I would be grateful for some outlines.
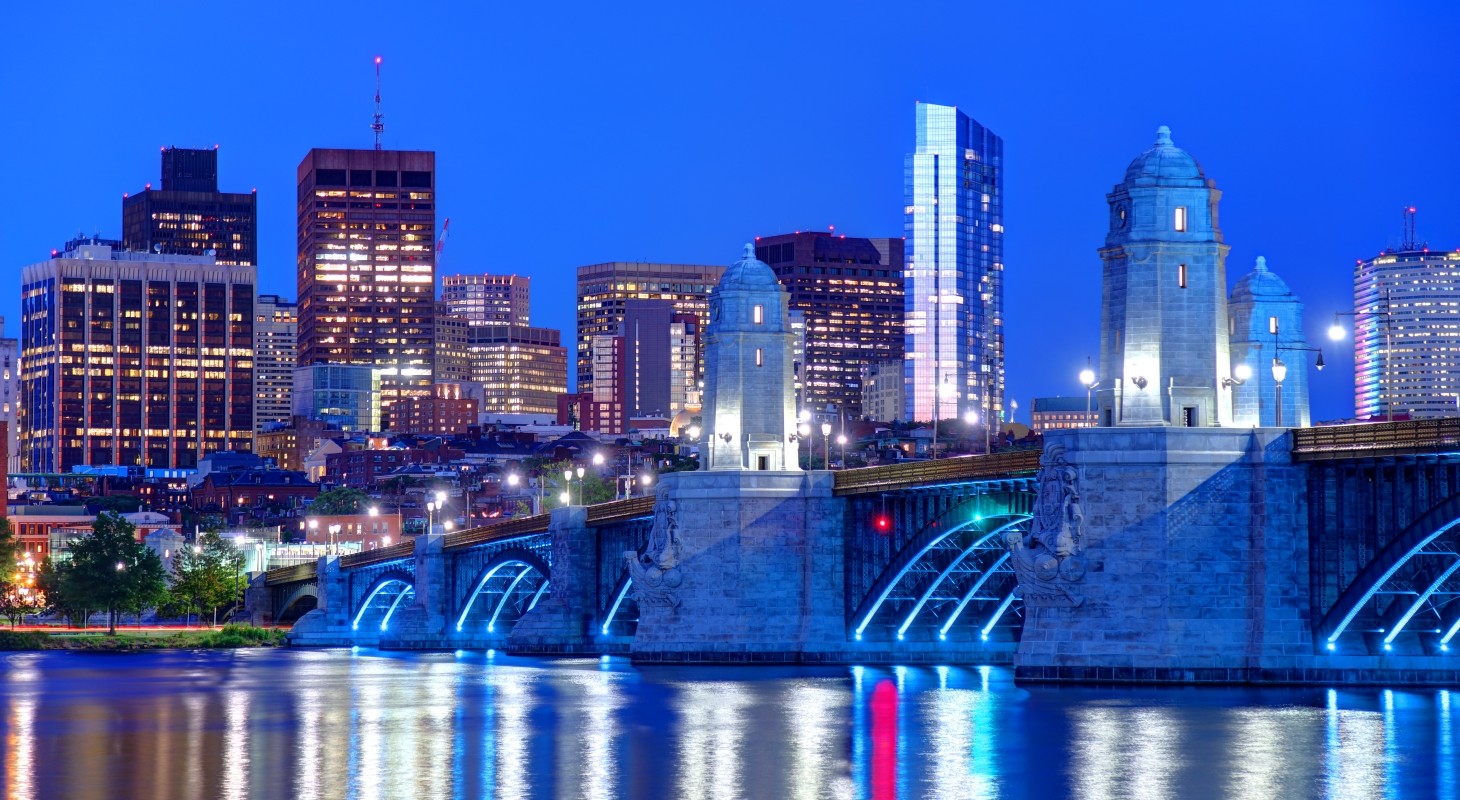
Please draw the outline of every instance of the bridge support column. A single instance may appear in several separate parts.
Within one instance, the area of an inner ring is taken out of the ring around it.
[[[664,534],[678,541],[678,566],[661,570],[659,586],[634,586],[641,615],[632,649],[635,662],[788,662],[844,660],[847,646],[844,605],[844,502],[833,496],[830,472],[705,471],[663,474],[657,494],[667,510]]]
[[[1075,483],[1084,520],[1081,550],[1088,568],[1080,580],[1063,584],[1084,602],[1071,608],[1026,596],[1024,628],[1016,657],[1016,675],[1023,680],[1226,682],[1260,681],[1263,670],[1299,667],[1312,652],[1310,611],[1305,467],[1291,463],[1288,432],[1276,429],[1160,428],[1097,428],[1046,433],[1046,455],[1059,445],[1076,473]]]
[[[245,591],[244,600],[244,611],[247,615],[249,624],[258,627],[265,627],[274,625],[277,611],[273,608],[273,592],[265,583],[265,575],[261,572],[251,579]]]
[[[340,568],[338,556],[326,556],[319,559],[317,569],[318,602],[316,608],[308,612],[295,623],[288,634],[290,645],[309,646],[350,646],[356,642],[351,626],[347,577]]]
[[[380,633],[380,649],[446,649],[455,647],[448,637],[447,616],[450,612],[451,599],[447,582],[447,559],[443,552],[444,534],[427,534],[414,540],[414,599],[410,605],[397,611],[386,630]]]
[[[587,508],[582,506],[552,509],[548,534],[551,542],[551,573],[547,596],[521,618],[509,634],[506,649],[512,653],[561,655],[578,654],[598,654],[602,649],[595,635],[595,617],[598,612],[596,592],[599,552],[594,533],[587,525]]]

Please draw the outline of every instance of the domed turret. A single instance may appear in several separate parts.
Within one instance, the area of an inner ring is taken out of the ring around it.
[[[1286,283],[1278,276],[1267,269],[1265,257],[1258,256],[1254,271],[1240,279],[1233,288],[1230,299],[1234,302],[1250,298],[1291,298],[1293,293]]]
[[[1206,179],[1200,164],[1187,152],[1173,144],[1170,129],[1163,125],[1158,128],[1155,144],[1132,161],[1126,170],[1125,183],[1130,186],[1166,185],[1205,185]]]
[[[740,288],[755,289],[778,288],[778,281],[772,269],[766,264],[755,257],[753,244],[745,244],[742,258],[733,263],[724,273],[718,285],[721,289]]]

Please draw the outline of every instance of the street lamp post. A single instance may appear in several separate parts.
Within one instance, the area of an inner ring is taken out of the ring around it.
[[[1287,372],[1287,366],[1275,355],[1272,364],[1272,373],[1275,381],[1276,397],[1276,414],[1275,419],[1277,427],[1283,427],[1282,412],[1282,383],[1286,376]]]
[[[566,497],[565,505],[571,505],[571,484],[573,476],[573,473],[571,469],[564,469],[564,489],[563,496]]]
[[[846,435],[843,433],[838,435],[837,440],[840,447],[840,460],[842,469],[846,469],[845,453],[846,449],[847,439]]]
[[[1391,369],[1393,349],[1392,342],[1392,316],[1389,291],[1385,289],[1383,309],[1365,312],[1335,312],[1333,322],[1329,330],[1330,340],[1339,341],[1345,338],[1346,332],[1339,320],[1340,316],[1356,317],[1361,313],[1371,314],[1382,321],[1385,336],[1384,359],[1384,384],[1380,395],[1385,407],[1386,421],[1393,422],[1391,394],[1392,390],[1391,384],[1392,380]]]
[[[1094,428],[1092,405],[1092,397],[1093,389],[1099,385],[1095,372],[1090,364],[1090,360],[1087,356],[1087,367],[1079,373],[1079,379],[1082,385],[1084,385],[1087,391],[1087,403],[1085,423]]]
[[[1252,369],[1245,363],[1240,363],[1234,367],[1234,377],[1223,377],[1222,382],[1223,388],[1232,388],[1232,421],[1236,425],[1238,402],[1237,387],[1242,385],[1252,376]],[[1260,423],[1260,416],[1258,422]]]
[[[579,484],[579,501],[581,505],[587,505],[586,503],[584,477],[585,473],[585,468],[580,466],[575,469]]]
[[[820,425],[824,443],[824,469],[830,470],[829,450],[830,440],[830,434],[832,427],[829,422],[824,422]]]

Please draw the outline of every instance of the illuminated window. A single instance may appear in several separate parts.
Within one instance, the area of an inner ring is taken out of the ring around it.
[[[761,348],[756,348],[755,355],[756,366],[763,366],[763,352]],[[757,305],[757,310],[759,307]]]
[[[1178,269],[1178,284],[1179,288],[1187,288],[1187,265],[1183,264],[1179,264]]]
[[[1269,334],[1277,334],[1279,331],[1279,326],[1278,319],[1275,315],[1269,318]]]
[[[764,324],[764,307],[757,303],[753,308],[753,322],[756,324]]]
[[[1176,207],[1174,219],[1175,225],[1175,230],[1179,232],[1183,232],[1187,230],[1187,207]]]

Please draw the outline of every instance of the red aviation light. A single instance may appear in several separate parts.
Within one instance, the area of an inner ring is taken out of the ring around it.
[[[880,513],[875,516],[873,520],[874,529],[880,534],[887,534],[891,532],[892,526],[892,519],[886,513]]]

